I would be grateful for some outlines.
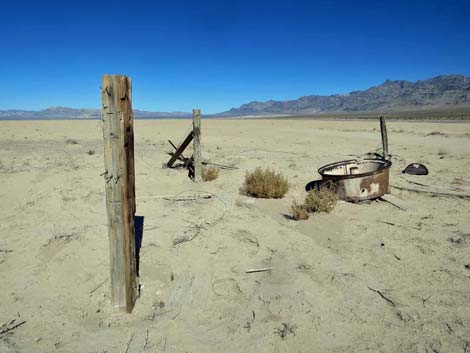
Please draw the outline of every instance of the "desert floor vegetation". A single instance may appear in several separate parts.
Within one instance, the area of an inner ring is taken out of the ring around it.
[[[313,213],[321,213],[319,212],[329,213],[333,210],[338,200],[338,197],[336,191],[330,188],[326,187],[320,188],[309,191],[305,199],[305,203],[304,204],[307,211]]]
[[[77,145],[78,143],[78,141],[74,139],[70,138],[69,137],[66,141],[67,144],[73,145]]]
[[[289,190],[289,184],[287,178],[283,175],[271,169],[262,169],[261,167],[257,167],[253,172],[246,172],[244,184],[241,190],[244,194],[258,198],[283,198]]]
[[[214,167],[203,167],[202,172],[202,177],[203,181],[207,182],[208,181],[212,181],[218,178],[219,174],[219,169]]]
[[[329,213],[333,211],[338,200],[337,192],[333,189],[325,186],[318,189],[313,189],[308,192],[303,203],[299,203],[298,201],[294,200],[290,207],[291,214],[290,215],[292,219],[297,220],[305,220],[309,218],[309,213]]]
[[[294,200],[291,205],[291,215],[292,219],[297,220],[305,220],[309,218],[309,214],[306,207],[304,203],[299,203],[298,201]]]

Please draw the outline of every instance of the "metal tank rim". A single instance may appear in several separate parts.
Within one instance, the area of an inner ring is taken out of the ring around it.
[[[318,169],[318,173],[324,178],[337,180],[358,178],[370,176],[382,173],[385,169],[389,169],[392,165],[392,163],[390,160],[378,159],[350,159],[352,160],[347,160],[336,162],[329,164],[323,166]],[[370,172],[355,174],[339,174],[341,175],[328,174],[327,171],[338,167],[353,163],[360,163],[363,162],[370,162],[382,165],[376,170]]]

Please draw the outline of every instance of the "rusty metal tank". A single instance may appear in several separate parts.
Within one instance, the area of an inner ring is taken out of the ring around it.
[[[392,164],[390,160],[376,159],[362,159],[358,160],[347,160],[334,163],[323,166],[318,171],[324,181],[330,181],[337,189],[339,198],[346,201],[354,201],[354,202],[379,198],[389,191],[389,170]]]

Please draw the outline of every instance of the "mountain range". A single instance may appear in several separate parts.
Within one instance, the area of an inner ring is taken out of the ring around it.
[[[402,80],[388,80],[381,84],[365,90],[354,91],[346,94],[337,94],[325,96],[317,95],[304,96],[297,99],[281,101],[271,100],[263,102],[254,101],[218,114],[206,115],[208,117],[264,116],[269,115],[311,115],[328,113],[381,112],[415,111],[419,110],[460,106],[470,106],[470,78],[463,75],[442,75],[430,79],[413,82]],[[53,107],[38,111],[14,110],[0,110],[0,119],[96,119],[100,117],[100,109],[77,109],[62,107]],[[187,118],[192,115],[187,112],[151,112],[134,109],[134,118]]]
[[[430,79],[413,82],[402,80],[388,80],[381,84],[362,91],[354,91],[347,94],[338,94],[326,96],[314,95],[304,96],[294,100],[278,101],[272,100],[264,102],[251,102],[218,115],[223,116],[284,115],[311,115],[325,113],[352,112],[393,112],[413,110],[417,110],[455,106],[470,105],[470,78],[462,75],[442,75]]]
[[[27,110],[0,110],[0,120],[32,120],[36,119],[40,120],[55,119],[99,119],[101,115],[100,109],[77,109],[65,107],[51,107],[49,108],[37,111]],[[134,117],[138,119],[165,118],[187,118],[191,117],[191,113],[181,112],[152,112],[135,109],[133,109]]]

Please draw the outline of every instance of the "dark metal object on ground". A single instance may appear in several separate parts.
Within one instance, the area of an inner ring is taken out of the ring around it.
[[[402,172],[403,174],[418,175],[428,175],[429,172],[428,171],[427,167],[422,164],[418,163],[411,163],[413,164],[409,164]]]
[[[325,181],[323,180],[316,180],[312,181],[307,184],[306,183],[305,190],[308,192],[312,190],[318,190],[322,188],[325,184]]]
[[[331,181],[327,180],[319,179],[321,180],[316,180],[312,181],[307,184],[306,183],[305,190],[308,192],[312,190],[320,190],[324,188],[328,188],[331,189],[336,190],[336,186]]]
[[[339,198],[346,201],[358,201],[374,199],[378,198],[389,192],[389,170],[392,164],[391,161],[375,159],[364,159],[362,160],[348,160],[325,165],[318,170],[324,181],[329,181],[336,186]]]

